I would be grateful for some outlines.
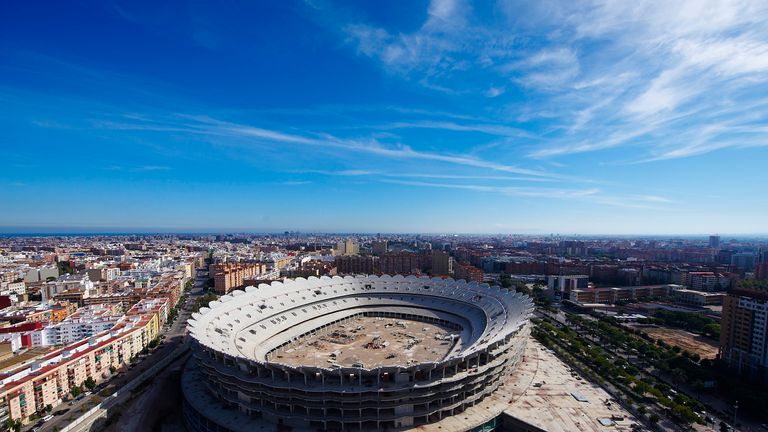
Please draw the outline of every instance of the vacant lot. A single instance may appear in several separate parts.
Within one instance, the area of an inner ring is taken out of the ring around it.
[[[671,346],[677,346],[686,351],[699,354],[702,359],[711,359],[715,357],[718,351],[719,344],[712,339],[697,335],[683,330],[658,327],[635,326],[650,336],[655,339],[660,339]]]

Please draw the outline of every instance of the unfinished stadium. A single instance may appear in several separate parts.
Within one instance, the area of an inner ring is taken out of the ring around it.
[[[534,307],[528,297],[502,288],[456,280],[409,276],[349,276],[288,280],[232,292],[194,315],[188,326],[193,342],[194,359],[187,364],[182,380],[185,419],[191,431],[241,431],[282,426],[296,430],[402,430],[443,421],[452,416],[463,415],[499,388],[521,360],[529,332],[528,321]],[[488,419],[499,413],[487,412]]]

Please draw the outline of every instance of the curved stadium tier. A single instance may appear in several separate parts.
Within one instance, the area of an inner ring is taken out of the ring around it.
[[[409,276],[339,276],[289,280],[234,291],[200,310],[189,323],[195,359],[187,365],[183,380],[186,421],[191,431],[235,431],[280,425],[299,430],[397,430],[435,423],[470,409],[497,391],[522,358],[529,332],[528,319],[534,308],[529,297],[502,288],[456,280]]]

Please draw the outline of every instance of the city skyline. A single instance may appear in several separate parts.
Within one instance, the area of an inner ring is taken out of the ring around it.
[[[765,106],[768,102],[768,5],[763,2],[591,3],[546,2],[535,5],[503,1],[483,5],[460,1],[400,2],[386,10],[370,5],[313,1],[250,5],[103,3],[30,5],[7,4],[0,15],[0,131],[4,161],[0,184],[4,199],[0,231],[77,227],[94,231],[117,226],[129,231],[383,232],[650,235],[765,234],[766,200],[761,199],[768,176]]]

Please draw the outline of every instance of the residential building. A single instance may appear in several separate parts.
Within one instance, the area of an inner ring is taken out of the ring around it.
[[[449,253],[443,251],[433,250],[432,255],[432,276],[449,276],[453,274],[453,259]]]
[[[730,366],[743,373],[747,373],[768,381],[768,281],[744,281],[724,297],[721,324],[721,358]]]
[[[353,256],[340,256],[336,257],[335,262],[338,274],[375,274],[379,272],[379,257],[367,255],[355,255]]]
[[[372,254],[375,255],[380,256],[386,254],[388,251],[388,244],[387,240],[380,240],[376,241],[372,241]]]
[[[483,282],[484,274],[482,270],[469,264],[458,264],[454,266],[454,279],[463,279],[469,282],[476,282],[481,283]]]
[[[214,290],[219,294],[225,294],[237,288],[242,288],[244,285],[243,280],[255,276],[264,272],[264,264],[258,263],[234,262],[236,263],[219,263],[210,265],[210,273],[214,280]]]
[[[672,290],[672,297],[675,303],[680,305],[692,307],[701,307],[715,305],[722,305],[725,294],[723,293],[704,292],[685,289]]]
[[[43,414],[47,405],[55,407],[72,398],[71,388],[82,386],[89,377],[98,383],[111,376],[111,368],[118,368],[124,365],[159,335],[159,319],[156,311],[127,318],[110,329],[52,352],[30,364],[23,365],[0,375],[0,419],[20,420],[24,424],[28,424],[34,414]]]
[[[589,288],[589,277],[586,275],[551,275],[547,277],[548,289],[562,293],[563,298],[567,298],[570,291],[575,290],[583,290]]]

